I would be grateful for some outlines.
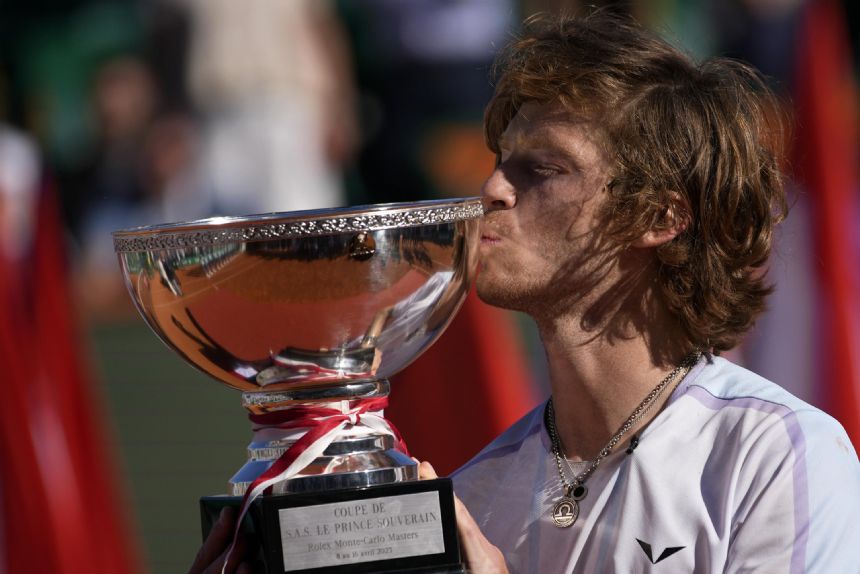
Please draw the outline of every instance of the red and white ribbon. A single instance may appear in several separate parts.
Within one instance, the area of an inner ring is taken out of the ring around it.
[[[263,414],[252,414],[248,417],[254,424],[254,434],[268,434],[275,430],[295,432],[296,440],[270,467],[248,486],[236,524],[233,539],[222,568],[222,574],[235,546],[242,521],[252,503],[268,489],[277,483],[294,477],[324,453],[326,449],[347,427],[354,428],[366,427],[368,431],[391,436],[395,439],[398,449],[409,455],[399,431],[383,417],[383,410],[388,404],[387,396],[379,398],[327,403],[323,406],[315,405],[303,405]]]

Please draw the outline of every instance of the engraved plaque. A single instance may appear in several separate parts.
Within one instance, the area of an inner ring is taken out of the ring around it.
[[[443,553],[445,549],[438,491],[418,493],[279,510],[281,537],[284,560],[284,572],[338,565]]]
[[[261,497],[252,506],[243,523],[243,531],[253,539],[259,540],[258,553],[252,551],[251,559],[263,561],[266,574],[281,574],[285,572],[304,572],[316,574],[354,574],[425,569],[434,572],[463,573],[457,534],[451,480],[443,478],[390,484],[358,489],[347,489]],[[239,508],[241,497],[214,496],[201,498],[201,516],[206,536],[224,505]]]

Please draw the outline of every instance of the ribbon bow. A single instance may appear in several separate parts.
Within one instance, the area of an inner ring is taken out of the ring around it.
[[[274,412],[249,415],[255,432],[271,429],[307,429],[272,465],[250,484],[244,496],[240,513],[236,523],[233,539],[224,562],[224,568],[235,546],[242,521],[252,503],[261,495],[275,484],[295,476],[321,455],[347,425],[355,426],[361,424],[383,434],[393,436],[399,449],[408,455],[408,450],[398,430],[382,416],[382,412],[388,403],[387,397],[340,402],[340,407],[301,405]]]

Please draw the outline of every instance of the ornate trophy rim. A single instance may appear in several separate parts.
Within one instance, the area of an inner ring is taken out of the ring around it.
[[[188,222],[162,224],[140,227],[113,232],[114,248],[117,253],[214,246],[224,244],[331,235],[347,232],[357,232],[438,224],[480,218],[484,213],[481,197],[434,200],[264,214],[245,216],[230,216],[214,217]]]

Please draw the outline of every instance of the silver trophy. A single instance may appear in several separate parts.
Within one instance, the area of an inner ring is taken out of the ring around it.
[[[260,540],[259,554],[268,571],[363,572],[425,567],[443,571],[459,563],[450,481],[418,481],[417,465],[408,455],[398,434],[382,413],[389,390],[389,377],[406,367],[443,332],[463,302],[476,269],[482,207],[480,198],[235,217],[220,217],[185,223],[158,225],[114,232],[114,243],[129,292],[140,314],[163,342],[190,363],[222,383],[240,391],[254,430],[247,461],[228,482],[227,496],[202,498],[204,533],[220,504],[236,504],[249,512],[245,524]]]

